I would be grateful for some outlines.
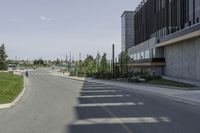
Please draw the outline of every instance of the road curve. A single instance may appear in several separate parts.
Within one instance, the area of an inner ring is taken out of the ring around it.
[[[0,110],[0,133],[200,133],[200,128],[199,124],[200,120],[200,109],[197,107],[173,101],[172,100],[149,94],[140,93],[126,88],[122,88],[101,84],[69,80],[49,75],[46,70],[41,70],[31,73],[27,81],[27,89],[24,95],[17,105],[9,109]]]
[[[58,82],[63,81],[62,79],[48,75],[45,71],[38,71],[30,74],[29,78],[27,80],[27,89],[23,97],[16,106],[10,109],[0,110],[0,133],[66,133],[66,125],[70,124],[72,120],[74,120],[75,116],[73,108],[77,102],[76,98],[78,97],[79,93],[82,83],[74,81]]]

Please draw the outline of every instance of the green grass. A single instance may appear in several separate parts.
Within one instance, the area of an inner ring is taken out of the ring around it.
[[[17,97],[22,90],[23,88],[23,76],[13,75],[15,74],[9,73],[0,72],[0,104],[6,103],[10,103],[11,102]]]
[[[187,88],[185,87],[189,88],[197,87],[194,85],[192,85],[184,83],[174,81],[162,79],[154,79],[156,80],[152,80],[147,82],[148,84],[159,85],[169,86],[178,87],[184,87]]]

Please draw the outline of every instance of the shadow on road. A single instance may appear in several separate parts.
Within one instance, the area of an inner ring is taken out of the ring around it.
[[[163,99],[158,100],[158,99],[147,96],[135,94],[120,88],[114,87],[108,85],[85,82],[80,93],[80,97],[78,98],[79,104],[75,108],[75,112],[77,117],[76,121],[67,127],[69,133],[190,133],[192,128],[192,133],[199,133],[200,129],[197,125],[199,119],[200,118],[196,119],[194,115],[189,114],[185,114],[180,111],[172,106],[171,106]],[[184,115],[192,119],[197,122],[197,123],[191,125],[184,119]]]

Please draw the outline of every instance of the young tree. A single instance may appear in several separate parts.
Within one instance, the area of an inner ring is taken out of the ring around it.
[[[57,65],[59,65],[61,62],[57,57],[56,64]]]
[[[109,72],[109,65],[107,60],[107,56],[106,58],[107,54],[105,53],[104,53],[101,59],[100,64],[100,72],[103,74],[107,74],[105,73]]]
[[[82,76],[83,72],[84,74],[82,67],[82,61],[80,60],[75,62],[76,70],[78,76]]]
[[[126,76],[128,71],[128,56],[126,52],[122,52],[121,51],[119,60],[121,73],[122,76]]]
[[[83,64],[84,70],[87,76],[91,76],[95,73],[96,69],[96,63],[93,57],[94,56],[88,55],[90,56],[86,56],[88,57],[84,60]]]
[[[101,57],[98,51],[96,58],[96,73],[99,73],[100,71],[100,61]]]
[[[0,70],[7,70],[8,68],[7,57],[9,56],[7,56],[4,44],[3,43],[0,47]]]

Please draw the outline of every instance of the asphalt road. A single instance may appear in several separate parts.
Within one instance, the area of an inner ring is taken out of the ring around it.
[[[65,79],[49,75],[45,70],[39,70],[41,71],[32,72],[27,80],[27,89],[25,94],[18,104],[10,109],[0,110],[0,133],[200,133],[200,108],[182,103],[176,102],[172,100],[157,96],[136,91],[130,89],[117,87],[103,84],[78,81]]]

